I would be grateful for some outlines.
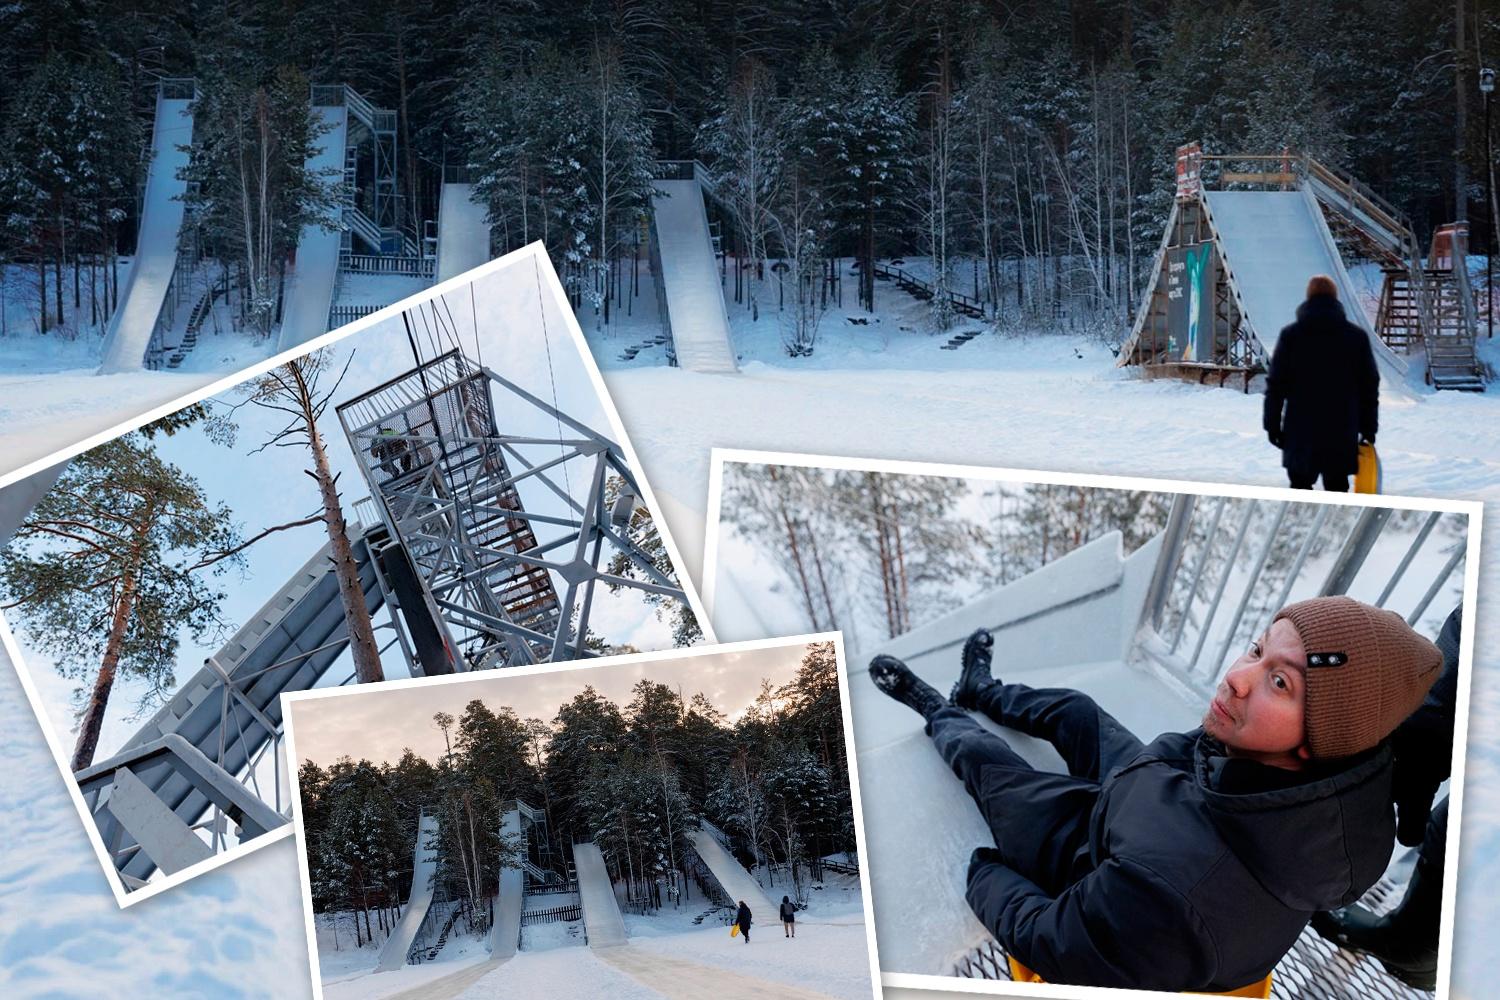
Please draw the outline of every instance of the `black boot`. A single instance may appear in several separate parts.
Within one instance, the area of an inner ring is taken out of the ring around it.
[[[911,708],[927,719],[939,709],[947,704],[939,692],[917,676],[898,658],[880,654],[871,661],[869,672],[872,681],[887,695]]]
[[[1435,989],[1437,968],[1441,893],[1441,880],[1423,876],[1420,864],[1414,873],[1400,904],[1389,913],[1379,916],[1357,904],[1332,911],[1317,913],[1312,917],[1312,926],[1324,938],[1346,949],[1365,953],[1381,962],[1387,972],[1413,988],[1430,991]]]
[[[993,647],[993,635],[986,629],[980,628],[973,632],[963,646],[961,674],[950,695],[950,701],[957,706],[968,709],[976,709],[976,700],[981,690],[993,682],[991,667]]]

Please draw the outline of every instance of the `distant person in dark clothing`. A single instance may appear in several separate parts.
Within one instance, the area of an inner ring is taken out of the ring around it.
[[[784,926],[785,937],[795,938],[795,906],[790,902],[789,897],[784,895],[780,907],[780,918]]]
[[[748,944],[752,918],[751,910],[742,899],[738,904],[738,909],[735,922],[739,928],[741,936],[746,944]]]
[[[976,849],[968,866],[966,902],[1004,948],[1048,982],[1118,988],[1224,992],[1262,981],[1294,943],[1314,912],[1356,901],[1385,872],[1395,834],[1388,736],[1419,704],[1440,673],[1443,656],[1398,615],[1343,597],[1323,597],[1288,605],[1225,674],[1197,730],[1165,733],[1147,746],[1081,691],[1001,682],[991,676],[992,636],[982,628],[967,640],[950,702],[892,656],[876,656],[869,673],[881,691],[921,713],[937,751],[963,783],[992,831],[995,846]],[[964,709],[1051,743],[1067,764],[1068,774],[1037,770]]]
[[[1283,452],[1283,464],[1292,488],[1311,489],[1321,476],[1325,490],[1348,492],[1348,477],[1358,471],[1358,450],[1361,440],[1373,444],[1378,426],[1378,373],[1367,333],[1347,319],[1332,278],[1318,274],[1308,282],[1306,301],[1298,308],[1296,322],[1281,330],[1269,365],[1262,423],[1271,443]]]
[[[1444,656],[1444,672],[1421,705],[1396,732],[1392,741],[1395,754],[1393,795],[1398,812],[1397,840],[1406,847],[1421,845],[1416,865],[1399,905],[1381,916],[1357,904],[1314,916],[1312,925],[1322,936],[1341,946],[1373,955],[1394,976],[1414,988],[1432,991],[1436,985],[1449,798],[1444,795],[1434,808],[1432,803],[1440,784],[1450,776],[1453,747],[1461,608],[1453,610],[1440,632],[1436,645]]]

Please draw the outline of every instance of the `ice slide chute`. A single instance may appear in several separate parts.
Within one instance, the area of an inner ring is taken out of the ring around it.
[[[306,225],[300,232],[296,253],[284,293],[281,327],[277,345],[278,353],[297,346],[327,332],[339,265],[341,236],[339,228],[325,229],[318,225]],[[312,108],[314,118],[329,129],[316,140],[321,144],[307,159],[306,168],[320,177],[342,176],[347,135],[347,108],[343,106],[322,106]]]
[[[755,919],[769,922],[778,910],[770,901],[757,881],[733,857],[712,834],[705,830],[699,829],[692,832],[690,839],[695,850],[709,870],[736,904],[742,900],[749,906]]]
[[[464,273],[490,260],[490,227],[485,206],[473,200],[474,185],[466,183],[443,183],[440,200],[436,270],[436,280],[440,282]]]
[[[670,334],[678,364],[688,370],[702,372],[735,372],[737,368],[712,237],[709,228],[705,202],[704,177],[701,167],[694,163],[668,165],[692,167],[690,179],[657,179],[652,203],[653,235],[655,240],[654,261],[659,264],[658,279],[663,287],[659,299],[664,311],[663,321]]]
[[[491,958],[497,960],[513,957],[518,949],[524,900],[524,875],[521,868],[513,865],[503,865],[500,869],[499,881],[494,918],[490,933],[489,946]],[[519,806],[508,810],[502,815],[501,836],[507,844],[524,844]]]
[[[1366,332],[1385,381],[1404,384],[1407,366],[1377,337],[1355,291],[1315,199],[1307,189],[1292,191],[1204,191],[1209,217],[1245,319],[1269,360],[1282,328],[1295,320],[1297,307],[1304,301],[1307,278],[1322,273],[1334,278],[1349,319]]]
[[[151,164],[148,169],[136,250],[123,286],[120,302],[106,329],[100,374],[112,374],[141,368],[163,309],[176,267],[179,235],[184,216],[186,183],[178,174],[188,163],[187,145],[191,142],[193,125],[189,99],[158,95],[153,132]]]
[[[412,943],[430,908],[434,894],[438,847],[437,842],[439,827],[438,816],[425,810],[420,814],[414,849],[413,879],[406,908],[380,952],[375,972],[395,971],[405,966]]]
[[[597,845],[591,842],[573,844],[574,858],[586,935],[589,946],[594,949],[626,945],[626,933],[619,905],[601,853]]]
[[[154,845],[142,844],[114,813],[111,787],[120,769],[129,770],[183,824],[193,826],[217,800],[195,769],[183,766],[181,754],[162,754],[161,741],[174,736],[205,756],[219,778],[233,781],[280,732],[282,721],[280,693],[312,688],[347,647],[348,630],[336,578],[326,543],[262,607],[114,756],[77,775],[80,788],[106,847],[128,886],[141,884],[160,867]],[[385,601],[366,538],[358,534],[351,540],[368,608],[374,613]]]

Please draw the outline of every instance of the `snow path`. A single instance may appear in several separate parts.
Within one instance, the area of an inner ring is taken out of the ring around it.
[[[489,971],[458,996],[463,1000],[490,1000],[497,997],[543,1000],[547,998],[607,997],[611,1000],[663,1000],[663,994],[638,983],[603,960],[588,947],[568,947],[531,953],[525,952]],[[701,998],[715,996],[714,990],[698,994]],[[611,950],[617,955],[630,949],[620,948]],[[446,1000],[441,997],[433,996],[422,1000]]]
[[[105,374],[140,370],[176,268],[178,239],[185,210],[186,181],[179,178],[177,173],[188,165],[186,148],[192,139],[193,121],[189,100],[158,98],[153,132],[152,149],[136,252],[125,280],[119,306],[107,329],[100,372]]]
[[[629,947],[602,953],[603,959],[637,981],[670,1000],[700,1000],[704,997],[714,997],[718,1000],[766,1000],[771,997],[789,1000],[830,1000],[830,994],[817,992],[780,981],[773,982],[729,970],[721,966],[708,966],[659,953],[653,954],[639,948]]]
[[[505,963],[509,959],[491,959],[481,961],[469,967],[404,991],[388,995],[387,1000],[446,1000],[458,996]],[[361,997],[369,998],[370,994],[362,991]]]
[[[173,372],[140,370],[100,376],[92,369],[78,369],[39,375],[0,375],[0,475],[108,430],[221,378],[223,374],[186,374]]]
[[[750,945],[729,936],[729,927],[722,925],[664,937],[639,939],[620,952],[651,953],[653,962],[665,957],[777,983],[775,996],[792,995],[787,989],[818,991],[813,995],[830,995],[843,1000],[867,1000],[872,992],[868,943],[864,922],[845,925],[808,924],[798,919],[798,937],[787,940],[778,920],[771,919],[753,924]]]

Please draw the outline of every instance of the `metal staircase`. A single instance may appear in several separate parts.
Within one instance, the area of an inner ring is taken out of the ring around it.
[[[1329,216],[1330,228],[1345,240],[1354,243],[1364,255],[1383,265],[1384,280],[1375,328],[1382,341],[1396,351],[1410,352],[1421,346],[1428,358],[1427,381],[1438,389],[1484,391],[1484,370],[1476,354],[1476,316],[1464,261],[1467,248],[1467,230],[1462,223],[1438,228],[1425,261],[1414,230],[1404,215],[1347,174],[1335,170],[1309,157],[1300,163],[1310,190]]]

